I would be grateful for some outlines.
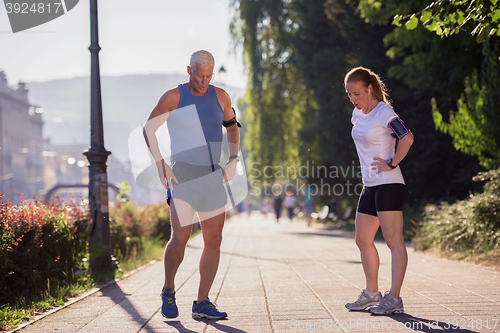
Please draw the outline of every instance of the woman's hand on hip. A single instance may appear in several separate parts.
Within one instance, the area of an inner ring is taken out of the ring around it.
[[[374,161],[375,160],[371,165],[372,167],[371,169],[376,171],[377,175],[378,174],[384,171],[389,171],[393,169],[388,165],[388,160],[383,159],[379,157],[374,157]]]

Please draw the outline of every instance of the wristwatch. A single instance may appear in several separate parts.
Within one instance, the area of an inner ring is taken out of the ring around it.
[[[392,165],[393,159],[392,158],[388,161],[388,165],[391,169],[395,169],[397,166],[398,165],[394,166]]]
[[[239,163],[239,156],[237,155],[231,155],[230,154],[229,159],[228,161],[232,161],[230,160],[235,159],[237,163],[238,161]]]

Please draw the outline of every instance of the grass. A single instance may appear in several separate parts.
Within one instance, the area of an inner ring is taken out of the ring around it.
[[[131,252],[126,258],[118,258],[119,268],[118,277],[122,277],[126,273],[131,271],[153,260],[157,260],[162,259],[165,249],[165,245],[163,240],[158,238],[156,239],[147,239],[143,241],[143,255],[139,254],[134,248]]]
[[[24,322],[30,320],[35,316],[59,306],[63,306],[68,299],[79,295],[95,285],[93,281],[88,276],[80,276],[75,283],[61,286],[53,287],[51,291],[48,291],[37,299],[33,301],[29,302],[24,298],[20,299],[15,305],[3,305],[0,309],[0,330],[4,331],[14,329]]]
[[[484,267],[486,268],[500,271],[500,250],[496,249],[487,251],[482,253],[477,253],[473,251],[462,251],[458,252],[433,248],[424,250],[420,251],[420,252],[437,257],[469,263]]]
[[[13,307],[10,305],[5,305],[0,308],[0,328],[2,331],[15,328],[24,321],[29,320],[31,316],[30,311],[22,308],[18,308],[17,306]]]

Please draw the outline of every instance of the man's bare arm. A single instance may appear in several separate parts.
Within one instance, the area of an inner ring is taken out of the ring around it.
[[[223,109],[224,113],[223,121],[228,121],[234,118],[235,115],[232,109],[231,100],[228,94],[224,90],[220,88],[216,88],[217,94],[218,99],[220,104]],[[227,137],[229,149],[229,155],[238,155],[239,145],[239,129],[236,124],[226,128],[227,132]]]
[[[162,126],[171,114],[170,112],[176,109],[179,103],[180,95],[178,88],[175,88],[166,92],[159,100],[157,104],[151,113],[146,123],[143,128],[143,135],[153,157],[158,169],[159,175],[163,185],[166,187],[167,183],[171,186],[169,177],[172,177],[176,182],[176,180],[169,166],[164,161],[163,157],[159,148],[156,132],[160,126]]]

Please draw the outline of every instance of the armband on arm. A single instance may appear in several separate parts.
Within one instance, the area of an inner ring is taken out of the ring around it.
[[[235,116],[230,120],[226,121],[223,121],[223,126],[227,128],[228,127],[230,127],[236,124],[237,124],[238,127],[241,127],[241,125],[238,120],[237,122],[236,115],[236,113],[233,107],[232,109]]]
[[[393,132],[395,137],[398,139],[402,139],[403,137],[409,133],[409,129],[399,117],[395,117],[389,124],[389,126]]]

